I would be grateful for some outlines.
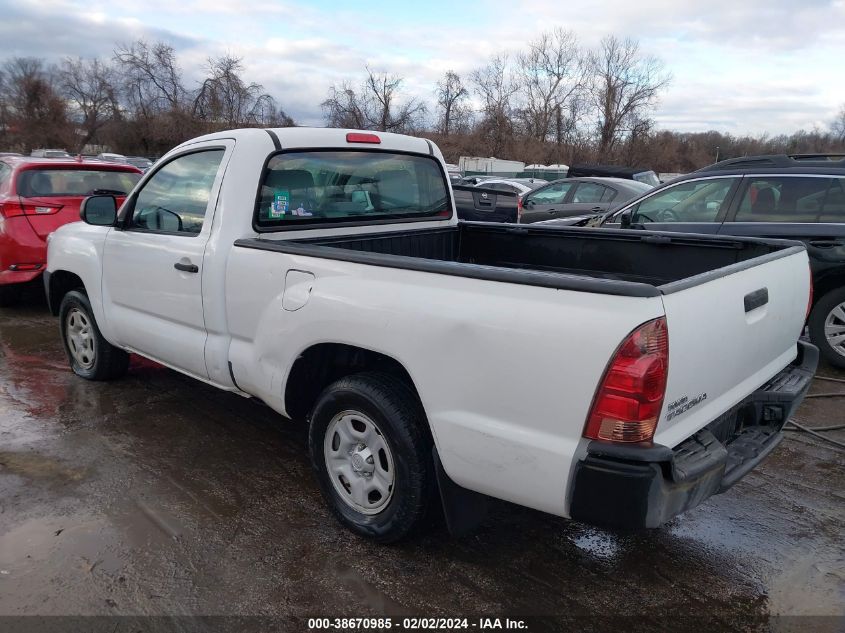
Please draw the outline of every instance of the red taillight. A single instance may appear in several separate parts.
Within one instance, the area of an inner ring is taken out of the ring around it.
[[[805,317],[805,322],[807,318],[808,320],[812,307],[813,300],[814,294],[814,285],[813,280],[812,271],[811,267],[808,267],[810,277],[809,288],[809,295],[808,300]]]
[[[584,438],[618,442],[648,442],[653,437],[664,399],[668,372],[668,330],[664,316],[641,325],[624,340],[609,363],[595,396],[584,430]]]
[[[4,218],[8,218],[18,216],[20,216],[24,214],[23,210],[19,204],[15,203],[10,203],[0,203],[0,215]]]
[[[524,209],[522,196],[518,196],[517,209],[517,223],[519,223],[523,214]]]
[[[374,134],[362,133],[357,133],[351,132],[346,135],[346,141],[350,143],[361,143],[380,144],[380,137]]]

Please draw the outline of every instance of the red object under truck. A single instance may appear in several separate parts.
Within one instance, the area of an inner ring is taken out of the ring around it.
[[[0,162],[0,306],[12,305],[19,299],[23,285],[41,277],[46,264],[47,236],[62,225],[79,220],[79,206],[87,195],[106,194],[117,196],[119,203],[143,175],[140,170],[128,164],[117,164],[91,160],[52,159],[17,157],[1,157]]]

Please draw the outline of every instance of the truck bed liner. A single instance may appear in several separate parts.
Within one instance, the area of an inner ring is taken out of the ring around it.
[[[755,239],[601,229],[533,227],[463,222],[453,227],[360,235],[289,240],[239,239],[235,246],[357,262],[365,264],[418,270],[506,282],[629,296],[655,296],[672,292],[773,259],[799,252],[802,246],[794,242]]]

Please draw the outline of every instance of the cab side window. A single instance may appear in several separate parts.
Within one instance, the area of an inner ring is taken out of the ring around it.
[[[224,149],[215,149],[186,154],[167,163],[150,178],[136,196],[128,229],[196,235],[201,231],[215,178],[224,154]]]
[[[716,221],[735,180],[731,178],[714,178],[710,179],[683,182],[663,190],[643,200],[633,207],[632,222],[639,223],[655,222],[659,223],[674,222],[684,223],[711,222]]]

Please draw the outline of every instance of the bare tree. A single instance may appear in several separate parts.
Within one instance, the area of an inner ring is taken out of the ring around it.
[[[226,127],[264,125],[277,116],[275,100],[268,94],[263,92],[263,86],[255,82],[247,83],[241,77],[243,66],[241,58],[226,55],[215,59],[208,59],[208,76],[202,83],[194,99],[193,112],[196,118]]]
[[[396,75],[374,72],[368,66],[365,84],[366,93],[365,102],[369,107],[364,110],[369,111],[370,125],[378,130],[396,132],[410,132],[415,130],[421,117],[426,111],[425,105],[413,98],[409,98],[404,101],[400,100],[399,92],[403,79]]]
[[[669,84],[671,76],[663,70],[663,64],[657,58],[643,55],[636,40],[628,38],[622,40],[612,35],[603,39],[597,50],[589,56],[589,71],[591,75],[589,94],[597,117],[598,153],[601,160],[606,159],[625,132],[631,132],[632,124],[646,119],[657,102],[660,91]]]
[[[438,108],[440,112],[438,123],[438,131],[446,137],[453,131],[462,130],[470,114],[470,110],[467,105],[469,94],[459,75],[452,70],[448,70],[436,86],[435,92]]]
[[[321,104],[326,122],[329,127],[361,129],[366,129],[368,124],[361,98],[348,82],[344,82],[341,86],[330,86],[327,98]]]
[[[367,76],[359,90],[355,90],[348,82],[338,86],[331,86],[326,100],[321,104],[327,124],[331,127],[342,127],[362,129],[371,129],[394,132],[413,132],[419,127],[420,121],[426,110],[425,105],[413,98],[401,99],[399,90],[403,79],[398,76],[375,72],[367,68]]]
[[[77,148],[80,152],[114,116],[118,109],[118,102],[115,85],[115,73],[113,67],[96,59],[88,60],[67,58],[62,63],[59,76],[62,92],[71,105],[82,133],[77,142]]]
[[[517,60],[518,75],[524,104],[520,112],[527,136],[543,142],[553,136],[559,145],[563,138],[574,130],[580,110],[580,102],[584,81],[584,60],[580,52],[576,36],[571,32],[559,28],[542,34],[528,45],[528,50],[518,55]]]
[[[0,99],[5,120],[3,123],[13,142],[26,152],[38,146],[66,146],[71,139],[71,129],[67,122],[67,108],[57,89],[54,69],[45,68],[42,60],[34,58],[12,58],[3,64]]]
[[[470,77],[476,92],[482,99],[482,112],[483,118],[481,122],[482,133],[488,138],[493,153],[498,154],[503,151],[507,142],[513,136],[512,109],[512,100],[518,89],[518,85],[513,76],[509,67],[508,57],[504,55],[497,55],[485,66],[474,71]]]
[[[139,40],[127,46],[122,44],[115,52],[115,59],[123,71],[125,79],[126,96],[130,104],[142,115],[147,116],[169,110],[174,111],[182,109],[186,104],[186,91],[182,83],[181,72],[177,64],[175,52],[172,46],[161,42],[149,44],[143,40]]]
[[[114,144],[121,147],[127,145],[139,147],[144,154],[160,154],[174,145],[200,133],[204,129],[194,117],[188,92],[183,84],[181,73],[173,47],[164,43],[149,44],[141,39],[129,45],[117,47],[114,59],[121,73],[121,107],[125,108],[128,120],[120,132],[113,135]]]

